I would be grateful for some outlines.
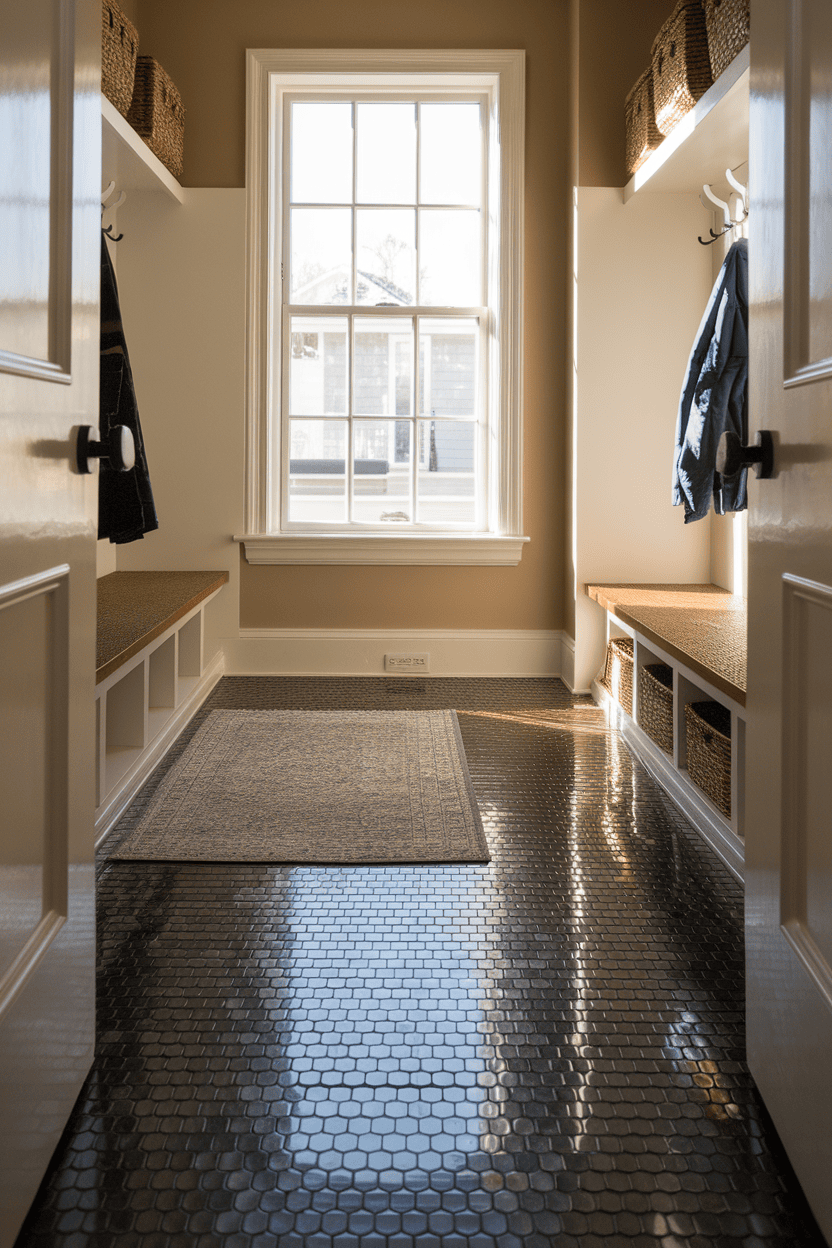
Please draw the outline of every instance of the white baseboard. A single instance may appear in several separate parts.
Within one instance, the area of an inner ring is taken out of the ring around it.
[[[575,682],[575,657],[576,649],[574,639],[565,632],[562,632],[561,650],[562,656],[561,678],[572,694],[588,695],[592,692],[591,688],[577,689]]]
[[[184,728],[205,700],[224,673],[225,659],[221,649],[205,670],[199,682],[175,711],[162,730],[147,747],[114,791],[109,794],[96,815],[95,825],[96,849],[101,844],[145,781],[174,743]]]
[[[560,630],[390,630],[338,629],[242,629],[238,638],[223,639],[226,675],[297,675],[384,676],[384,655],[389,652],[430,652],[429,676],[562,676],[564,633]]]

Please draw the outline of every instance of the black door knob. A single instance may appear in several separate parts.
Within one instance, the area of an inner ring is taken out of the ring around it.
[[[753,467],[758,478],[770,478],[773,474],[773,435],[767,431],[758,431],[755,446],[743,446],[739,437],[731,431],[726,431],[721,435],[716,456],[716,471],[726,477],[735,477],[743,467]]]
[[[76,453],[78,471],[83,474],[92,472],[92,460],[96,458],[106,462],[113,471],[126,472],[135,466],[135,444],[132,431],[124,425],[116,425],[111,428],[106,443],[99,439],[99,430],[93,426],[81,426],[77,436]]]

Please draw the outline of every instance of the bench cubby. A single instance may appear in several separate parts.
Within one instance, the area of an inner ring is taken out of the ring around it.
[[[220,677],[222,670],[222,652],[206,658],[205,635],[205,608],[229,578],[226,572],[115,572],[98,581],[98,646],[96,684],[96,837],[100,842]]]
[[[606,639],[627,634],[634,640],[634,675],[633,716],[628,715],[597,679],[591,686],[596,701],[607,708],[611,719],[631,748],[739,880],[743,878],[744,858],[745,674],[745,601],[711,585],[590,585],[586,591],[606,612]],[[692,780],[687,770],[686,704],[714,700],[731,712],[731,814],[729,819]],[[671,667],[673,679],[673,749],[670,755],[655,744],[639,724],[639,673],[647,664],[661,663]]]

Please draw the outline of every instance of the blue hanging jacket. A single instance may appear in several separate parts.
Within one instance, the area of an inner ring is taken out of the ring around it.
[[[718,275],[693,348],[681,394],[676,430],[672,498],[674,505],[684,504],[686,523],[706,517],[712,501],[717,514],[744,510],[747,505],[746,482],[747,468],[732,478],[721,477],[714,468],[720,435],[729,429],[747,445],[748,417],[748,240],[739,239],[731,248]]]

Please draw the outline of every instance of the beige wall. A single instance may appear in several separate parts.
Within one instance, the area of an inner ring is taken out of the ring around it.
[[[566,405],[573,432],[567,431],[564,628],[575,640],[574,687],[586,689],[603,653],[603,613],[584,596],[587,581],[705,581],[709,574],[709,526],[683,526],[681,512],[670,507],[670,471],[675,410],[688,355],[710,288],[709,258],[694,241],[707,218],[694,197],[652,197],[624,204],[618,189],[626,184],[624,99],[650,61],[653,39],[673,8],[674,0],[644,0],[626,5],[617,0],[571,0],[573,63],[571,86],[574,157],[570,166],[571,196],[578,207],[569,223],[571,239],[567,291],[576,319],[570,330],[569,366],[565,375]],[[664,273],[670,255],[679,266],[669,284]],[[644,355],[645,333],[661,348]]]
[[[129,20],[139,29],[141,28],[140,6],[141,0],[118,0],[119,6]],[[139,50],[142,54],[147,50],[140,46]]]
[[[565,385],[567,424],[563,470],[565,479],[564,592],[563,626],[568,635],[574,638],[576,609],[575,524],[574,452],[572,409],[577,400],[575,357],[576,342],[571,312],[577,304],[578,291],[573,259],[577,218],[571,209],[579,187],[622,187],[627,181],[624,153],[624,99],[650,61],[652,43],[659,28],[671,11],[675,0],[639,0],[638,4],[622,4],[620,0],[570,0],[569,31],[571,68],[569,110],[569,181],[568,264],[566,272],[566,296],[570,309]]]
[[[628,3],[617,0],[578,0],[580,10],[578,91],[579,97],[579,184],[583,186],[623,186],[627,180],[624,156],[624,101],[631,88],[650,62],[652,44],[661,26],[673,10],[676,0],[638,0]]]
[[[240,570],[240,622],[244,627],[307,628],[573,629],[571,542],[567,522],[570,447],[567,426],[567,341],[571,288],[569,223],[572,185],[623,185],[623,98],[647,61],[654,34],[671,7],[670,0],[642,0],[636,9],[617,0],[571,0],[580,18],[580,49],[570,43],[570,0],[427,0],[416,6],[397,0],[322,0],[314,6],[275,5],[273,0],[178,0],[125,0],[124,9],[139,27],[141,52],[156,56],[178,84],[187,108],[184,185],[194,187],[242,187],[244,178],[246,47],[517,47],[527,50],[524,532],[531,538],[518,568],[251,567],[242,559]],[[192,566],[201,566],[205,552],[196,548]]]
[[[709,217],[693,195],[687,193],[638,195],[625,204],[618,189],[582,187],[579,193],[577,415],[575,435],[576,605],[575,687],[585,691],[601,665],[604,652],[604,612],[584,594],[586,583],[708,583],[710,566],[710,521],[685,525],[683,509],[671,505],[671,471],[678,397],[692,345],[711,286],[710,256],[696,241]]]
[[[231,538],[243,525],[245,249],[245,193],[239,189],[188,190],[183,205],[155,192],[132,192],[120,212],[119,286],[125,333],[129,348],[159,526],[139,541],[117,547],[119,570],[226,570],[231,580],[206,613],[207,657],[213,656],[219,640],[236,635],[238,624],[238,548]]]
[[[524,531],[531,539],[517,568],[242,567],[240,617],[243,627],[332,627],[554,629],[563,620],[564,487],[562,465],[565,430],[564,404],[567,141],[566,118],[568,87],[567,0],[480,0],[425,0],[417,5],[390,0],[320,0],[314,5],[277,5],[270,0],[229,3],[224,0],[139,0],[140,50],[156,56],[178,84],[187,108],[184,183],[189,186],[236,187],[244,185],[244,54],[247,47],[499,47],[527,49]]]

